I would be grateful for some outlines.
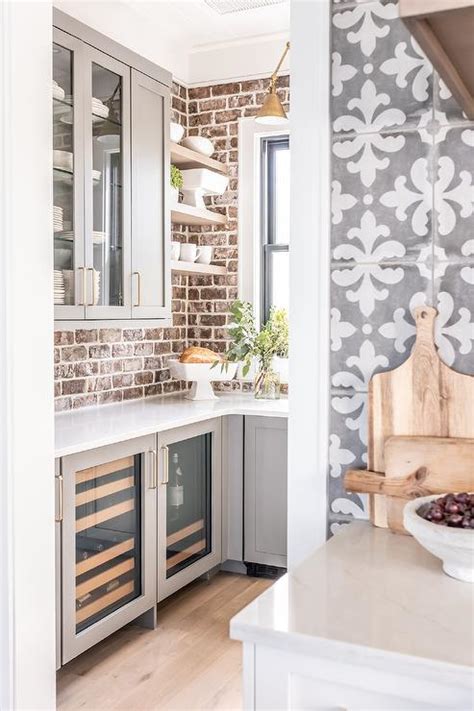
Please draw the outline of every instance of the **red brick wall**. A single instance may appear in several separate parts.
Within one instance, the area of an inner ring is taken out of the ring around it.
[[[209,206],[228,216],[225,228],[210,227],[188,228],[173,226],[173,240],[215,245],[215,263],[227,266],[227,276],[173,276],[173,322],[171,328],[83,328],[55,332],[55,387],[56,407],[58,411],[87,406],[183,391],[188,385],[171,379],[167,364],[168,356],[180,353],[187,344],[204,346],[223,353],[226,347],[226,325],[229,321],[229,307],[237,295],[238,252],[237,239],[238,214],[238,118],[255,115],[263,99],[269,80],[251,80],[188,89],[174,82],[172,92],[172,118],[186,127],[189,134],[210,137],[216,149],[214,157],[229,166],[230,186],[224,195],[209,199]],[[287,110],[289,99],[289,77],[280,77],[278,84],[280,96]],[[249,385],[234,382],[220,386],[224,389],[248,389]]]

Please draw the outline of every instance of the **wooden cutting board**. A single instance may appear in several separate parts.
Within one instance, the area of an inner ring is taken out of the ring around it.
[[[392,530],[403,533],[403,507],[407,500],[416,497],[449,492],[474,491],[474,439],[463,438],[407,437],[393,436],[386,441],[384,450],[385,474],[360,470],[351,470],[346,473],[345,484],[348,490],[374,494],[384,494],[388,497],[396,497],[390,500],[387,509],[388,525]]]
[[[415,312],[417,336],[411,355],[402,365],[391,371],[377,374],[370,380],[368,398],[368,471],[386,474],[384,450],[386,441],[393,436],[409,436],[459,438],[474,438],[474,377],[455,372],[440,360],[434,342],[434,323],[437,312],[433,307],[419,307]],[[387,527],[389,516],[395,530],[400,530],[397,521],[401,521],[401,511],[405,502],[399,497],[387,497],[376,494],[371,496],[370,509],[371,520],[375,525]]]

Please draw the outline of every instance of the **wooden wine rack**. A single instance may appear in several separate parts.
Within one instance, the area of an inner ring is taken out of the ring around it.
[[[135,510],[136,506],[135,489],[136,477],[127,470],[135,468],[135,457],[130,456],[76,472],[76,485],[97,481],[97,485],[75,494],[76,518],[75,526],[76,534],[89,530],[89,535],[81,536],[81,543],[77,542],[79,549],[87,551],[85,559],[76,562],[75,570],[76,576],[76,625],[80,625],[104,610],[133,594],[136,590],[136,578],[128,579],[135,571],[137,563],[135,551],[136,539],[135,535],[125,533],[118,524],[117,536],[126,538],[117,542],[115,537],[108,542],[107,534],[115,531],[114,523],[102,529],[97,527]],[[103,550],[94,551],[93,547],[97,534],[98,543],[108,547]],[[104,480],[105,476],[123,474],[120,478],[110,481]],[[129,497],[117,502],[116,494]],[[82,508],[85,507],[85,515],[77,516]],[[86,573],[93,573],[89,578],[81,579]],[[106,497],[111,497],[111,505],[107,506]],[[94,510],[96,506],[105,504],[105,508]]]

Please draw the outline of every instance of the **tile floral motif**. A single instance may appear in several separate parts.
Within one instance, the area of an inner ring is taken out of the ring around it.
[[[420,251],[430,240],[432,198],[433,190],[429,159],[432,146],[423,142],[417,131],[403,133],[404,145],[398,152],[390,154],[389,163],[383,170],[377,171],[377,179],[372,186],[366,187],[362,184],[359,174],[349,172],[347,160],[334,157],[332,166],[333,192],[332,198],[333,226],[331,234],[332,249],[347,242],[348,231],[355,225],[360,225],[364,212],[369,209],[376,215],[377,222],[386,226],[390,232],[390,239],[394,239],[402,244],[405,250],[405,258],[408,262],[417,259]],[[408,171],[408,177],[406,176],[407,166],[413,166]],[[397,191],[393,189],[395,180]]]
[[[397,87],[401,89],[409,88],[416,103],[419,104],[428,100],[430,96],[430,92],[432,72],[432,67],[416,41],[411,37],[409,43],[405,42],[399,42],[395,47],[394,56],[384,61],[380,67],[381,72],[389,76],[393,76]]]
[[[342,83],[345,90],[333,92],[332,101],[332,115],[334,120],[348,113],[350,102],[357,97],[370,99],[370,95],[362,96],[362,85],[369,79],[377,88],[377,93],[383,93],[389,97],[389,104],[401,112],[404,127],[411,127],[423,111],[430,108],[432,98],[433,74],[431,65],[398,16],[397,2],[386,2],[368,2],[348,8],[342,6],[339,12],[333,12],[332,50],[337,56],[333,66],[333,85],[339,87]]]
[[[445,249],[448,257],[461,257],[462,245],[473,236],[474,228],[474,141],[469,145],[470,135],[469,130],[457,127],[449,131],[444,141],[437,146],[436,175],[435,180],[434,203],[437,219],[435,239],[436,243]]]
[[[397,19],[398,13],[396,2],[383,5],[379,2],[359,4],[352,9],[334,15],[333,23],[336,28],[343,31],[348,42],[353,45],[358,45],[363,55],[368,58],[373,54],[378,41],[387,37],[390,31],[390,24],[386,21]]]
[[[336,393],[331,398],[329,453],[329,461],[330,465],[328,483],[330,506],[332,513],[354,515],[359,518],[366,518],[366,501],[364,496],[354,493],[345,492],[343,484],[344,473],[348,467],[355,468],[366,468],[367,464],[365,433],[357,431],[360,419],[350,417],[351,413],[356,413],[362,405],[362,417],[366,416],[367,394],[357,394],[353,397],[341,396]]]
[[[403,263],[395,267],[402,275],[402,279],[397,283],[386,288],[385,298],[374,301],[373,311],[367,317],[357,303],[349,301],[343,289],[331,287],[331,342],[330,365],[332,376],[331,386],[339,388],[352,388],[358,391],[366,391],[370,377],[380,370],[393,369],[402,363],[408,355],[409,350],[396,348],[393,341],[400,337],[399,331],[402,324],[397,321],[390,332],[390,339],[385,331],[393,322],[394,304],[404,312],[409,312],[413,305],[413,296],[417,294],[417,303],[432,303],[432,284],[431,273],[421,274],[418,265]],[[358,362],[367,376],[355,380],[353,367]],[[407,337],[414,336],[414,330],[407,333]],[[412,340],[407,346],[411,347]]]

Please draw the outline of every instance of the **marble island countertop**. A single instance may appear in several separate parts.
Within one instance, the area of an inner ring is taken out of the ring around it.
[[[256,400],[252,394],[223,394],[213,401],[188,401],[182,396],[154,397],[122,403],[81,409],[57,414],[55,418],[55,456],[60,457],[141,436],[228,415],[246,415],[280,417],[288,417],[288,398],[283,398],[275,401],[267,400]]]
[[[399,673],[437,683],[440,673],[461,688],[470,690],[474,679],[474,586],[451,578],[442,572],[441,562],[421,547],[412,537],[394,534],[385,529],[375,528],[365,522],[356,522],[341,528],[335,536],[292,572],[284,576],[231,620],[231,637],[245,642],[349,664],[358,664],[380,671]]]

